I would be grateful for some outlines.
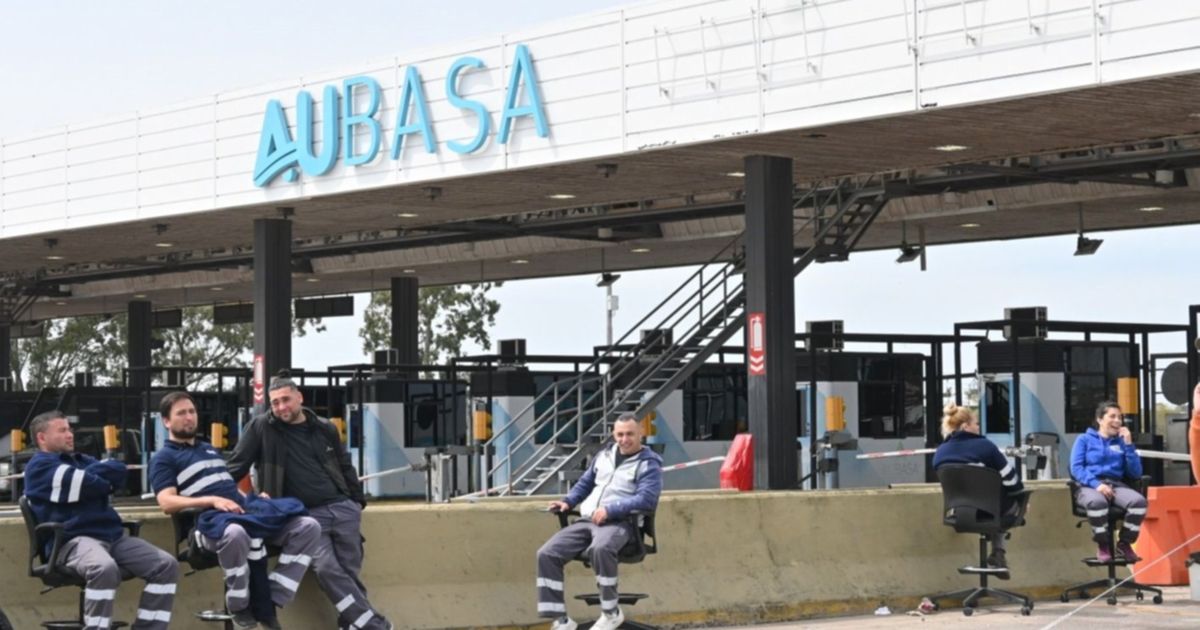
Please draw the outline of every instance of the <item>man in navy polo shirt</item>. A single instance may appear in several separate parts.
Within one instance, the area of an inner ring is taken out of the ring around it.
[[[38,523],[57,522],[64,524],[65,542],[60,552],[62,566],[86,579],[83,607],[85,629],[110,628],[115,594],[124,572],[146,579],[133,630],[165,630],[170,622],[179,564],[171,555],[140,538],[124,535],[120,517],[110,505],[110,494],[125,483],[126,467],[120,461],[110,460],[101,462],[83,454],[74,453],[74,435],[62,411],[55,410],[38,415],[30,425],[39,450],[25,468],[25,495]]]
[[[265,561],[264,542],[282,547],[276,568],[269,578],[271,602],[281,608],[293,599],[319,543],[320,525],[307,515],[302,503],[294,499],[271,499],[242,495],[226,469],[226,462],[209,443],[196,438],[197,413],[192,397],[185,392],[169,392],[161,401],[160,410],[170,437],[152,459],[150,477],[159,504],[168,515],[190,507],[207,508],[196,520],[197,540],[205,549],[215,552],[225,575],[227,606],[240,628],[256,627],[255,615],[251,610],[251,596],[266,597],[265,593],[251,593],[249,561]],[[257,619],[269,627],[278,627],[274,617],[264,618],[261,613]]]

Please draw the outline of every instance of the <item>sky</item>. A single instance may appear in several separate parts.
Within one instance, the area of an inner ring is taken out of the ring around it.
[[[625,3],[605,0],[509,0],[503,3],[466,0],[453,2],[363,1],[339,5],[309,0],[242,2],[215,0],[200,2],[109,0],[105,2],[0,0],[0,138],[190,99],[219,91],[366,63],[374,59],[610,9]],[[1096,256],[1073,257],[1074,236],[934,247],[929,250],[929,271],[921,272],[917,264],[895,264],[895,251],[854,254],[849,262],[811,266],[795,281],[798,330],[807,320],[841,319],[852,332],[952,333],[953,322],[1002,318],[1004,306],[1047,306],[1052,319],[1185,323],[1189,304],[1200,303],[1200,284],[1195,281],[1200,226],[1088,234],[1106,240]],[[526,338],[530,353],[588,353],[605,339],[604,297],[591,276],[508,282],[492,294],[502,303],[492,339]],[[294,340],[294,364],[312,369],[362,360],[357,332],[360,316],[327,320],[327,332]],[[627,273],[615,286],[621,305],[614,322],[618,336],[693,270],[675,269]],[[1182,334],[1152,340],[1152,352],[1182,351]],[[359,297],[357,314],[366,306]],[[1170,208],[1167,212],[1200,212]]]

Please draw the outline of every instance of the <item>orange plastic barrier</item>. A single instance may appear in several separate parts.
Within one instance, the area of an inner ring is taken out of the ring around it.
[[[1193,410],[1193,414],[1190,421],[1189,432],[1189,444],[1191,456],[1191,466],[1193,474],[1193,479],[1200,482],[1200,407]]]
[[[742,491],[748,491],[753,489],[753,449],[752,436],[748,433],[739,433],[735,437],[720,470],[720,489],[736,489]]]
[[[1137,581],[1153,585],[1188,585],[1189,577],[1186,562],[1191,553],[1200,551],[1200,540],[1195,541],[1171,555],[1168,559],[1148,567],[1150,562],[1160,558],[1200,532],[1200,486],[1164,486],[1149,488],[1148,497],[1149,506],[1135,550],[1144,559],[1134,567],[1139,572]]]

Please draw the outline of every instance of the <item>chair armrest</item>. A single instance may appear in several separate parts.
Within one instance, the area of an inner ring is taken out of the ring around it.
[[[58,566],[59,556],[63,542],[65,527],[64,523],[54,522],[46,522],[35,525],[35,535],[41,548],[41,541],[43,536],[49,532],[52,537],[50,552],[47,557],[46,565],[52,568]],[[34,550],[35,554],[41,550]]]
[[[569,516],[573,515],[580,516],[580,512],[574,508],[566,510],[550,511],[557,516],[559,523],[560,529],[563,529],[567,527],[569,523]]]
[[[122,527],[126,529],[131,537],[139,537],[142,524],[142,521],[122,521]]]

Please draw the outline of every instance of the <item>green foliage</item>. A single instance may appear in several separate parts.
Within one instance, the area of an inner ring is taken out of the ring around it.
[[[421,364],[437,364],[461,354],[464,342],[472,342],[485,348],[491,345],[489,330],[495,323],[495,317],[500,308],[499,302],[487,296],[488,291],[499,284],[484,283],[439,287],[424,287],[420,289],[418,312],[419,323],[418,342]],[[380,291],[372,294],[359,335],[363,342],[363,352],[368,353],[391,346],[391,291]]]

